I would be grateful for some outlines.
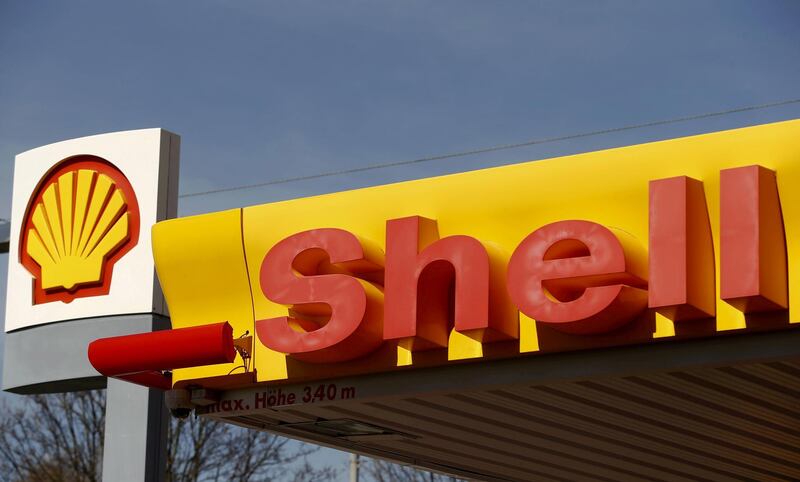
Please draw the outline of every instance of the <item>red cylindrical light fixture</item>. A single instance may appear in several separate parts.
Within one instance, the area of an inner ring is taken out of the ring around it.
[[[89,344],[88,358],[96,370],[106,376],[127,379],[137,383],[138,374],[183,368],[234,362],[236,354],[233,343],[233,330],[229,323],[223,322],[217,324],[98,339]],[[151,377],[144,376],[142,380],[146,380]],[[161,382],[157,388],[164,388]],[[152,386],[157,384],[146,384]]]

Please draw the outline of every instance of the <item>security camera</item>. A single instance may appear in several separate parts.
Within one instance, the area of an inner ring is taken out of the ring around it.
[[[170,414],[174,417],[178,419],[185,419],[191,414],[192,410],[193,409],[185,408],[172,408],[174,409],[170,409]]]
[[[165,392],[165,403],[171,414],[177,418],[184,419],[190,415],[195,406],[191,402],[191,398],[190,391],[185,389],[175,389]]]

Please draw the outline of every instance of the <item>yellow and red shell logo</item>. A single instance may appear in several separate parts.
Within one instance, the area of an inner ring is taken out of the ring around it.
[[[44,176],[29,200],[20,237],[20,262],[33,276],[33,303],[38,304],[56,301],[71,302],[74,298],[104,295],[109,292],[114,264],[137,244],[140,226],[138,204],[133,189],[124,174],[111,163],[99,157],[88,155],[81,155],[66,159],[55,166]]]

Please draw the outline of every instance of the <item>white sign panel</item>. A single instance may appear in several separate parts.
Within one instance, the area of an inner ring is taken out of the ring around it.
[[[151,248],[151,225],[176,215],[179,144],[179,136],[160,129],[145,129],[99,135],[64,141],[27,151],[16,156],[13,189],[5,331],[9,332],[47,323],[82,318],[140,313],[166,314],[166,307],[155,274]]]

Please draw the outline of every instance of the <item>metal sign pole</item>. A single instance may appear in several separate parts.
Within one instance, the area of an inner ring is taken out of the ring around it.
[[[10,233],[10,222],[4,219],[0,219],[0,254],[7,253],[9,249]]]
[[[359,482],[360,457],[359,454],[351,453],[350,456],[350,482]]]
[[[168,415],[163,399],[163,393],[159,390],[149,389],[109,377],[106,395],[106,418],[103,459],[102,478],[103,482],[162,482],[165,474]]]

